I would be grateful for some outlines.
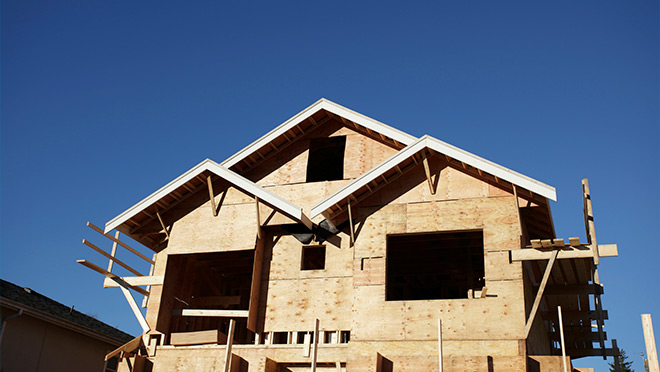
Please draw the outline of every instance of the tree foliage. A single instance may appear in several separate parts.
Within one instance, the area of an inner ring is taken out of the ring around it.
[[[615,357],[615,361],[609,363],[609,372],[635,372],[632,368],[633,361],[627,361],[628,357],[623,349],[618,349],[619,355]],[[615,363],[618,359],[619,369],[616,370]]]

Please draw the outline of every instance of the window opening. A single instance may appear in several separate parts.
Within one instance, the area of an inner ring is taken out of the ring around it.
[[[313,245],[309,246],[302,246],[301,270],[325,270],[325,263],[326,247],[323,245]]]
[[[468,291],[482,290],[485,282],[483,231],[477,231],[433,233],[424,234],[391,235],[387,236],[386,301],[406,300],[453,299],[468,298]]]
[[[309,156],[308,158],[306,182],[330,181],[343,179],[343,174],[344,156],[346,140],[346,136],[334,136],[336,137],[318,138],[310,140]]]

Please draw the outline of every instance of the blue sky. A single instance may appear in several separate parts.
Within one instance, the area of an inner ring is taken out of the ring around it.
[[[603,259],[599,270],[605,286],[604,305],[611,317],[605,328],[641,369],[639,353],[644,350],[639,313],[652,313],[660,335],[659,270],[659,47],[658,1],[494,1],[394,3],[374,2],[282,2],[256,3],[201,1],[1,1],[1,172],[0,277],[31,288],[130,332],[140,330],[118,288],[102,289],[100,276],[75,263],[78,258],[102,259],[79,242],[84,237],[109,249],[109,245],[84,226],[88,220],[100,226],[206,157],[220,162],[322,96],[419,137],[426,133],[558,188],[558,201],[552,205],[558,237],[584,236],[580,179],[590,178],[599,243],[618,243],[620,257]],[[606,370],[597,357],[578,362]]]

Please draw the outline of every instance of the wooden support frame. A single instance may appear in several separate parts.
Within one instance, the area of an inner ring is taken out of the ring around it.
[[[350,201],[350,195],[347,199],[347,205],[348,215],[350,234],[350,246],[353,246],[355,242],[355,238],[354,233],[355,229],[352,216],[352,209]]]
[[[431,195],[435,195],[436,191],[436,186],[433,182],[429,165],[428,157],[425,151],[422,155],[422,160],[425,173],[429,187]]]
[[[439,372],[443,372],[443,357],[442,336],[442,322],[440,318],[437,319],[438,327],[438,354]]]
[[[313,338],[312,351],[311,372],[316,372],[316,367],[318,354],[319,334],[319,319],[315,319],[314,326],[314,333]]]
[[[145,290],[134,285],[132,285],[126,282],[121,278],[115,274],[109,272],[104,269],[85,260],[77,260],[77,262],[99,273],[116,282],[120,287],[124,287],[132,289],[139,293],[149,297],[149,292]]]
[[[546,286],[555,261],[556,261],[559,251],[555,250],[549,261],[547,265],[541,282],[528,318],[525,326],[524,335],[525,340],[528,336],[530,331],[540,304]]]
[[[96,251],[105,257],[121,266],[132,273],[138,276],[143,276],[143,274],[142,274],[133,268],[117,258],[101,249],[95,245],[83,238],[82,243],[84,244]]]
[[[88,221],[86,225],[94,230],[120,245],[133,253],[139,257],[153,265],[155,262],[136,250],[118,239],[108,234],[103,232],[101,229],[89,222]]]
[[[117,243],[113,241],[113,243],[110,255],[113,257],[115,257],[117,248]],[[113,265],[114,261],[112,259],[110,260],[109,261],[107,271],[110,272],[112,272]],[[114,237],[116,238],[115,239],[119,240],[120,232],[118,231],[116,231]]]
[[[172,311],[172,315],[186,316],[207,317],[236,317],[247,318],[249,311],[247,310],[226,310],[204,309],[176,309]]]
[[[548,260],[554,253],[554,251],[550,251],[539,248],[526,248],[522,249],[511,249],[511,262],[534,260]],[[558,259],[567,259],[590,258],[594,256],[593,249],[590,245],[580,245],[575,247],[567,246],[559,250]],[[614,257],[618,256],[618,246],[615,244],[608,244],[606,245],[598,245],[597,249],[600,253],[600,257]]]
[[[228,372],[230,371],[232,355],[232,350],[233,342],[235,327],[235,319],[230,319],[225,353],[225,357],[224,372]]]
[[[121,277],[119,278],[129,285],[133,287],[162,285],[164,281],[164,276],[129,276],[125,277]],[[120,286],[115,281],[106,276],[103,284],[104,288],[115,287]]]
[[[170,235],[168,230],[165,224],[164,223],[162,218],[157,208],[156,211],[156,215],[159,222],[168,240],[170,237]]]
[[[210,174],[208,174],[206,180],[207,186],[209,194],[212,211],[213,216],[216,217],[218,214],[216,206],[213,187],[212,182],[212,178]]]
[[[116,349],[105,355],[104,361],[107,361],[117,355],[126,353],[130,353],[134,351],[144,345],[142,336],[139,336],[122,345]]]
[[[647,355],[649,368],[649,372],[660,372],[658,357],[653,329],[652,322],[651,314],[641,314],[642,323]]]
[[[558,312],[558,318],[560,337],[560,345],[562,353],[562,360],[563,372],[568,372],[566,361],[566,353],[564,335],[563,323],[561,306],[558,306],[557,310]]]
[[[598,246],[596,238],[594,218],[591,198],[589,184],[588,179],[582,179],[583,201],[583,208],[586,234],[587,234],[588,243],[594,247]],[[593,259],[595,265],[599,265],[599,254],[597,249],[595,249]]]

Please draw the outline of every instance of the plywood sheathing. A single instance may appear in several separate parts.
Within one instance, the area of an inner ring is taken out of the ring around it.
[[[240,174],[261,186],[305,183],[309,144],[309,139],[337,136],[346,136],[346,147],[344,159],[344,179],[353,179],[359,176],[383,160],[396,153],[398,149],[386,144],[371,137],[363,135],[340,121],[330,120],[317,129],[301,137],[288,146],[249,170]]]

